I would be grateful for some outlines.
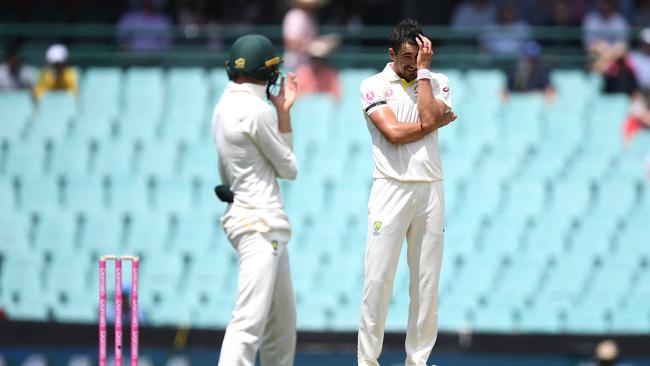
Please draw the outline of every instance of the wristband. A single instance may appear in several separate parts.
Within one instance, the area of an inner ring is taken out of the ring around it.
[[[416,80],[418,81],[424,79],[425,79],[429,80],[431,77],[431,73],[429,69],[420,69],[418,70],[417,71],[417,76]]]

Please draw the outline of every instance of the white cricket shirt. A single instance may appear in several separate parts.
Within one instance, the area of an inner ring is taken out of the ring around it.
[[[296,160],[292,150],[292,139],[290,133],[283,134],[279,132],[276,112],[266,101],[266,89],[265,85],[247,84],[239,84],[230,82],[215,109],[212,122],[212,132],[219,157],[218,162],[222,183],[230,187],[234,194],[234,200],[221,220],[229,237],[245,232],[266,232],[272,230],[290,230],[287,216],[284,212],[281,194],[276,178],[295,179],[297,172]]]
[[[402,123],[419,123],[419,114],[417,104],[417,81],[407,82],[399,77],[392,69],[392,63],[388,63],[383,71],[364,80],[361,85],[361,104],[373,144],[373,155],[375,166],[373,178],[388,178],[406,182],[430,182],[443,180],[443,176],[438,144],[438,135],[435,131],[416,141],[409,143],[396,145],[388,142],[370,119],[369,116],[378,109],[388,107],[392,109],[396,116],[398,121]],[[452,108],[448,78],[443,74],[431,73],[431,83],[434,97],[442,101],[447,107],[447,112]]]

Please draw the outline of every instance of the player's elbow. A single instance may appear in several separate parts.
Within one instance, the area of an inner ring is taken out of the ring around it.
[[[294,158],[294,160],[292,161],[281,169],[277,169],[277,174],[279,178],[289,180],[295,180],[297,176],[297,165]]]

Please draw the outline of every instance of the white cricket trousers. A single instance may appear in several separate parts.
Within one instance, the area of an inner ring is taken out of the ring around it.
[[[369,204],[368,233],[364,267],[365,271],[365,278],[358,339],[358,365],[379,365],[378,359],[382,349],[385,323],[399,257],[404,238],[407,240],[407,260],[410,274],[409,291],[410,301],[405,345],[406,355],[405,366],[425,366],[437,337],[438,288],[444,242],[444,199],[443,182],[426,182],[418,183],[402,182],[390,179],[375,179],[372,187]]]
[[[262,366],[292,366],[294,361],[296,338],[296,312],[294,295],[292,286],[286,242],[275,239],[273,233],[244,234],[234,245],[239,255],[238,293],[231,320],[226,330],[220,353],[218,366],[255,366],[256,351],[260,350],[260,358]]]

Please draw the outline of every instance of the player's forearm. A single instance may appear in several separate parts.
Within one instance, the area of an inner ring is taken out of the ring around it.
[[[291,122],[290,113],[279,110],[277,110],[278,124],[278,128],[281,133],[291,133],[292,131],[291,126]]]
[[[420,79],[418,82],[418,99],[417,103],[419,116],[422,124],[422,127],[425,131],[430,132],[442,126],[443,109],[439,106],[438,102],[433,95],[431,84],[429,79]]]
[[[385,132],[382,132],[387,141],[393,144],[404,144],[419,140],[428,134],[429,132],[422,129],[420,123],[405,123],[397,122],[388,126]]]

